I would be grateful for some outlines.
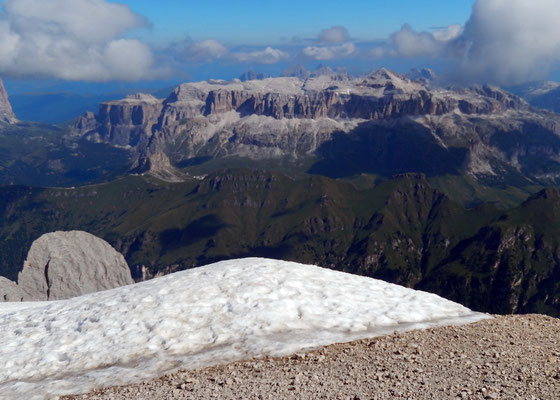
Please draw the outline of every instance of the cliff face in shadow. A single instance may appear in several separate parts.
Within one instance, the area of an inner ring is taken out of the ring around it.
[[[412,122],[403,122],[394,126],[388,126],[372,123],[364,123],[348,134],[342,133],[334,133],[331,139],[320,145],[316,152],[319,159],[307,172],[336,178],[352,176],[363,173],[370,173],[388,176],[401,173],[412,172],[419,172],[431,176],[435,175],[460,174],[468,164],[468,149],[461,147],[446,148],[441,145],[428,128]]]

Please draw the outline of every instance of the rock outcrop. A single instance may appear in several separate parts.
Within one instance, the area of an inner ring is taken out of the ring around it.
[[[266,74],[261,72],[257,72],[253,70],[249,70],[239,76],[239,81],[261,80],[272,77],[268,74]]]
[[[80,132],[93,132],[89,136],[90,140],[101,142],[108,142],[118,146],[137,146],[142,138],[149,138],[153,127],[158,122],[163,106],[163,101],[156,98],[148,94],[137,94],[118,101],[105,102],[101,104],[99,112],[97,116],[89,112],[77,120],[75,124],[75,131]]]
[[[406,77],[412,80],[421,81],[424,83],[429,83],[435,80],[436,79],[436,75],[434,71],[432,69],[428,68],[418,69],[414,68],[409,71],[409,72],[405,74]]]
[[[0,302],[5,302],[22,301],[24,296],[20,289],[18,288],[17,284],[10,280],[0,276]]]
[[[12,109],[12,107],[9,101],[8,94],[5,88],[2,80],[0,78],[0,121],[10,123],[14,123],[18,121]]]
[[[281,73],[281,77],[293,77],[302,79],[306,79],[310,77],[311,73],[308,69],[300,64],[286,69]]]
[[[32,244],[23,268],[18,277],[18,285],[4,278],[0,280],[0,301],[34,301],[59,300],[79,296],[85,294],[113,288],[134,283],[128,266],[123,256],[111,247],[107,242],[89,233],[78,231],[54,232],[43,235]]]
[[[119,142],[121,137],[105,127],[143,126],[148,129],[158,124],[157,129],[194,117],[216,115],[234,111],[243,116],[252,115],[267,116],[276,119],[317,119],[322,118],[375,120],[420,115],[442,115],[458,109],[465,114],[488,114],[502,112],[508,109],[526,109],[527,105],[523,100],[495,87],[486,86],[465,90],[430,90],[421,81],[413,81],[383,68],[367,77],[353,78],[346,75],[322,72],[305,80],[290,77],[245,81],[213,81],[181,84],[165,101],[159,101],[151,96],[141,94],[121,100],[102,104],[97,119],[102,129],[101,136],[110,141]]]
[[[388,70],[382,69],[367,76],[356,78],[330,70],[311,75],[307,79],[285,77],[245,81],[212,81],[181,84],[164,100],[141,94],[118,101],[103,103],[97,115],[89,113],[77,121],[73,132],[89,140],[130,148],[132,153],[132,172],[144,173],[154,166],[167,172],[195,158],[220,158],[230,156],[244,157],[256,160],[265,159],[316,157],[323,158],[325,152],[345,152],[349,147],[334,145],[335,140],[345,139],[352,150],[357,139],[356,129],[365,125],[371,134],[363,136],[367,143],[358,145],[358,152],[374,145],[379,153],[392,154],[393,148],[378,149],[380,145],[400,142],[399,138],[378,143],[376,137],[382,137],[388,127],[399,134],[423,129],[441,152],[450,154],[458,149],[463,153],[460,170],[476,178],[501,178],[507,169],[515,171],[529,181],[543,179],[550,183],[560,179],[560,171],[535,171],[533,159],[544,152],[550,160],[560,159],[560,147],[550,144],[560,137],[560,117],[533,111],[524,100],[499,88],[485,85],[468,88],[431,88],[426,79],[412,80]],[[510,132],[522,132],[511,136],[517,141],[513,147],[500,138]],[[335,159],[348,158],[348,153],[334,155]],[[161,154],[167,155],[169,165],[154,160],[166,160]],[[435,159],[434,154],[426,154],[424,160]],[[422,167],[410,171],[431,172]],[[421,153],[428,150],[423,147],[413,151]],[[544,132],[535,137],[534,131]]]

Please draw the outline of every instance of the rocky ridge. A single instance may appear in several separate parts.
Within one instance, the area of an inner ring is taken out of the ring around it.
[[[523,98],[533,106],[536,107],[549,110],[557,113],[560,112],[560,82],[547,81],[545,82],[535,82],[512,87],[511,91]]]
[[[180,85],[164,100],[141,94],[121,100],[103,103],[97,115],[89,113],[80,118],[74,127],[74,133],[90,140],[133,149],[133,172],[145,172],[156,165],[152,158],[163,163],[153,170],[170,172],[174,167],[196,157],[219,158],[232,155],[254,159],[299,158],[309,156],[321,158],[326,147],[339,138],[347,138],[351,143],[357,128],[366,126],[368,132],[365,140],[377,137],[379,130],[392,129],[392,136],[400,136],[411,127],[424,129],[425,139],[433,142],[441,151],[449,153],[458,148],[465,149],[466,157],[457,162],[457,167],[474,176],[504,176],[507,169],[530,178],[556,180],[560,173],[531,175],[525,168],[523,157],[534,155],[543,148],[527,141],[526,131],[512,147],[495,141],[496,134],[523,131],[528,124],[551,134],[559,142],[560,120],[558,116],[539,113],[531,109],[525,101],[496,87],[479,86],[468,89],[459,88],[439,89],[430,87],[426,79],[412,80],[388,70],[382,69],[367,76],[355,78],[346,74],[330,73],[310,74],[309,78],[285,77],[241,82],[214,80]],[[560,146],[547,144],[545,151],[550,159],[560,159]],[[414,171],[424,172],[424,165]]]
[[[19,274],[17,284],[5,278],[0,278],[0,301],[41,301],[65,299],[134,283],[124,257],[103,240],[86,232],[76,231],[56,232],[45,234],[33,242],[23,269]]]
[[[5,88],[2,80],[0,78],[0,121],[6,122],[11,124],[17,122],[17,119],[12,109],[8,96],[8,94]]]

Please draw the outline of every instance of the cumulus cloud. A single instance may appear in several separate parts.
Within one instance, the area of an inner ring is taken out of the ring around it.
[[[182,58],[188,61],[201,62],[210,62],[214,60],[219,59],[225,56],[229,53],[228,49],[224,45],[218,41],[213,39],[210,39],[199,42],[193,42],[188,44],[182,53]]]
[[[439,30],[435,30],[431,33],[437,41],[446,42],[454,39],[460,36],[463,31],[463,27],[458,24],[454,24],[448,26],[445,28]]]
[[[290,58],[289,54],[281,50],[270,47],[266,47],[264,50],[260,50],[249,52],[237,52],[231,53],[231,58],[237,61],[242,62],[253,62],[261,64],[274,64],[278,62]]]
[[[402,56],[407,57],[440,56],[444,54],[447,50],[449,42],[461,35],[462,29],[460,25],[452,25],[442,30],[437,30],[433,32],[416,32],[408,25],[404,25],[401,30],[393,34],[391,38],[396,53]]]
[[[560,3],[556,0],[478,0],[474,5],[472,15],[465,27],[463,35],[455,42],[453,51],[462,50],[463,58],[460,63],[459,72],[471,80],[485,77],[499,84],[513,84],[531,80],[545,79],[552,70],[560,65]]]
[[[356,46],[352,43],[344,43],[344,44],[333,46],[310,46],[303,49],[303,54],[307,57],[317,60],[332,60],[332,59],[348,57],[356,52]]]
[[[324,29],[320,32],[318,40],[319,43],[328,44],[337,44],[344,43],[350,41],[349,35],[347,29],[342,26],[335,26],[328,29]]]
[[[301,51],[304,56],[315,60],[329,60],[348,57],[357,51],[355,44],[351,42],[349,34],[346,28],[342,26],[334,26],[330,28],[321,30],[314,44],[303,48]]]
[[[150,25],[145,18],[133,12],[126,6],[101,0],[3,0],[3,11],[0,15],[0,74],[19,77],[47,77],[68,80],[102,81],[111,80],[135,80],[148,77],[151,73],[153,59],[151,50],[138,40],[122,38],[124,34],[130,30]]]
[[[515,84],[533,80],[546,79],[549,73],[560,66],[560,3],[556,0],[477,0],[473,7],[472,15],[464,27],[453,25],[443,30],[432,32],[415,32],[408,24],[391,36],[391,50],[385,49],[387,55],[392,50],[396,55],[406,57],[431,57],[446,58],[453,61],[452,78],[470,82],[488,82],[505,85]]]
[[[279,49],[269,47],[247,51],[236,51],[228,49],[223,43],[213,39],[203,40],[205,41],[196,42],[188,41],[186,45],[183,43],[177,52],[177,46],[173,50],[181,60],[191,63],[199,63],[203,64],[221,60],[231,63],[246,63],[269,64],[273,64],[289,58],[289,54]]]

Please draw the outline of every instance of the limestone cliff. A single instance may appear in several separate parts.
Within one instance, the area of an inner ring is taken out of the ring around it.
[[[322,74],[305,80],[295,77],[272,78],[242,82],[238,80],[231,82],[210,80],[206,82],[186,83],[178,86],[167,99],[161,102],[149,95],[141,94],[118,101],[103,103],[96,118],[100,126],[100,135],[107,140],[119,142],[121,136],[109,129],[122,126],[137,127],[141,126],[161,128],[193,117],[218,115],[234,111],[243,116],[253,115],[266,116],[276,119],[317,119],[321,118],[374,120],[419,115],[441,115],[457,110],[467,114],[488,114],[502,112],[508,109],[526,109],[527,105],[523,100],[497,88],[488,86],[478,87],[467,90],[431,90],[422,81],[413,81],[390,71],[383,69],[365,77],[357,78],[336,74]],[[83,120],[78,123],[84,125]]]
[[[390,128],[397,136],[407,132],[422,130],[428,132],[427,139],[434,142],[439,150],[450,154],[460,149],[465,155],[456,163],[458,168],[476,178],[493,179],[514,170],[529,180],[538,179],[554,182],[560,178],[560,171],[535,170],[533,159],[544,152],[552,162],[560,158],[560,146],[551,145],[560,135],[560,117],[531,109],[525,101],[496,87],[480,86],[469,88],[431,88],[426,80],[411,80],[384,68],[369,75],[357,78],[337,73],[311,75],[307,78],[287,77],[245,81],[209,81],[181,84],[164,100],[141,94],[118,101],[103,103],[97,115],[87,114],[76,123],[73,131],[89,140],[130,148],[133,154],[133,172],[163,171],[174,176],[173,167],[196,157],[215,158],[238,156],[253,159],[320,157],[334,149],[339,153],[350,148],[357,151],[370,150],[391,154],[394,148],[378,149],[403,140],[390,138],[382,143],[378,143],[378,132]],[[365,126],[371,134],[361,136],[367,143],[351,144],[362,139],[353,133]],[[515,147],[501,138],[511,132]],[[423,154],[428,148],[411,149],[414,154]],[[335,159],[348,158],[349,154],[331,154]],[[342,135],[346,137],[344,146],[335,145]],[[424,160],[435,159],[434,154],[424,154]],[[421,167],[413,171],[429,172]],[[367,149],[375,143],[376,149]],[[544,132],[535,136],[534,131]]]

